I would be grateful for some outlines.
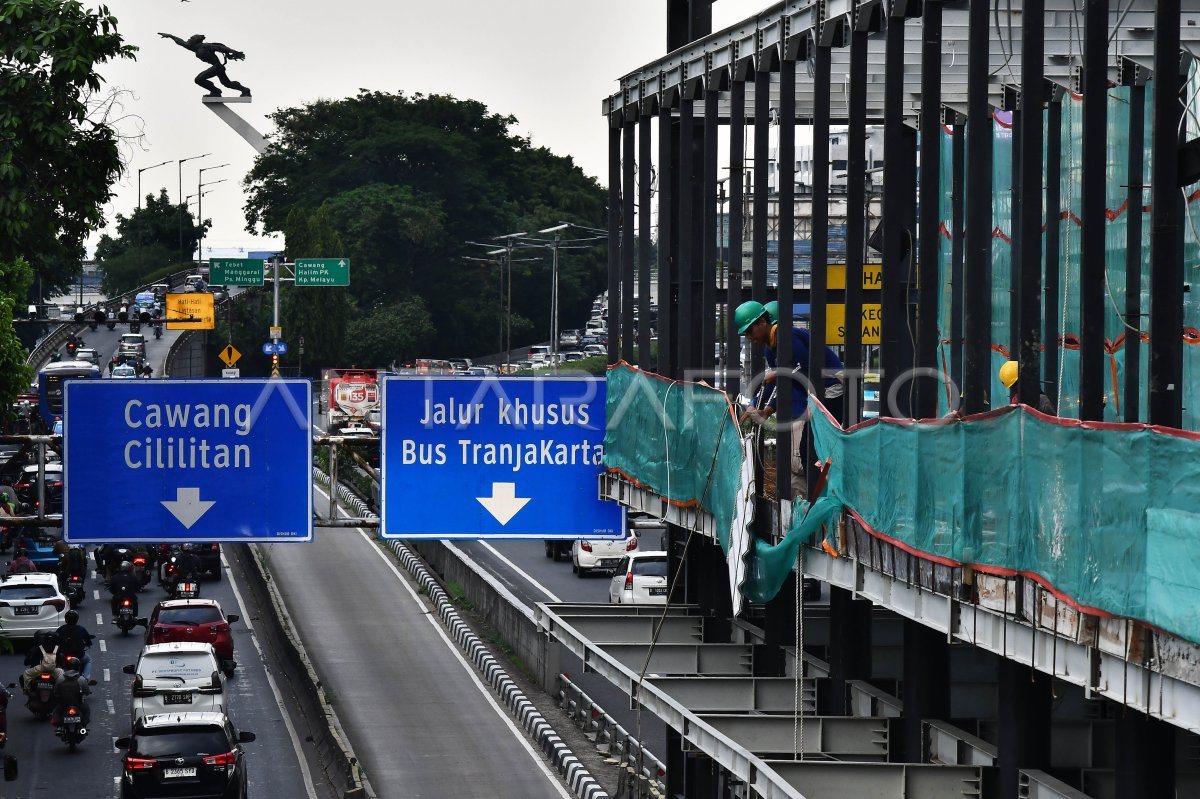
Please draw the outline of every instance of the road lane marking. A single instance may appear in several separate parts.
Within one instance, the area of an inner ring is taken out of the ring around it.
[[[103,617],[102,613],[96,612],[96,622],[98,626],[103,624]]]
[[[100,594],[99,589],[93,589],[93,596],[94,600],[99,601],[100,598]]]
[[[479,540],[478,543],[488,550],[498,559],[518,574],[525,578],[531,584],[546,595],[552,603],[560,603],[562,600],[532,576],[523,570],[489,543],[483,540]]]
[[[106,668],[102,670],[103,675],[103,679],[106,683],[111,680],[110,669]]]
[[[311,799],[318,799],[302,746],[283,699],[269,668],[266,668],[266,661],[257,637],[253,632],[253,628],[248,611],[223,553],[221,555],[222,567],[227,573],[228,582],[241,612],[241,619],[247,631],[251,633],[251,640],[264,666],[264,671],[269,686],[280,710],[283,721],[296,754],[307,796]]]
[[[101,652],[107,652],[106,643],[105,639],[101,638],[99,641],[99,647]]]
[[[115,714],[115,707],[113,699],[107,699],[106,702],[108,713],[111,715]]]

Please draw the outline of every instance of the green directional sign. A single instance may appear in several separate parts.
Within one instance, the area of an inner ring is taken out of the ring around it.
[[[295,259],[295,286],[349,286],[349,258],[329,258],[325,259]]]
[[[227,258],[212,258],[210,262],[210,284],[228,286],[264,286],[265,263],[263,259]]]

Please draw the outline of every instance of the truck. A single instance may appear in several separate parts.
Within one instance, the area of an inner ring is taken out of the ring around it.
[[[379,407],[380,399],[377,369],[347,368],[332,368],[327,370],[325,396],[327,396],[328,427],[350,422],[366,423],[370,411]]]

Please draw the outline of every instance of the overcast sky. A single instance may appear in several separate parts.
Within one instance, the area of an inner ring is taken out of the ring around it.
[[[140,146],[127,154],[128,167],[106,212],[111,224],[117,213],[129,214],[137,205],[137,169],[172,161],[142,174],[142,195],[167,187],[173,203],[179,197],[177,159],[212,153],[182,165],[183,196],[197,193],[199,167],[229,166],[204,172],[203,182],[226,181],[205,188],[203,215],[214,223],[205,247],[272,247],[268,239],[245,232],[241,181],[253,163],[254,151],[200,102],[204,91],[191,81],[206,66],[190,52],[156,34],[162,30],[185,39],[196,32],[246,53],[246,60],[229,65],[228,75],[253,90],[253,103],[230,106],[265,135],[271,131],[266,115],[278,108],[352,96],[360,89],[448,94],[485,103],[491,111],[517,117],[515,131],[558,154],[572,156],[587,173],[602,179],[606,172],[606,134],[600,111],[603,96],[616,90],[618,77],[661,55],[665,49],[665,0],[344,0],[333,2],[294,0],[106,0],[126,41],[141,48],[137,59],[100,67],[109,86],[131,90],[124,111],[139,118],[145,135]],[[720,0],[714,4],[714,30],[750,16],[769,4],[766,0]]]

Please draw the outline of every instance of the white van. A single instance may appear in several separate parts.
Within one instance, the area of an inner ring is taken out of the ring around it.
[[[544,345],[535,345],[530,347],[528,355],[528,359],[535,363],[545,363],[549,361],[551,356],[551,347]]]
[[[148,645],[143,648],[136,664],[126,665],[123,671],[134,676],[131,694],[131,720],[135,722],[142,716],[180,711],[205,711],[227,713],[226,678],[211,644],[195,642],[174,642]]]

